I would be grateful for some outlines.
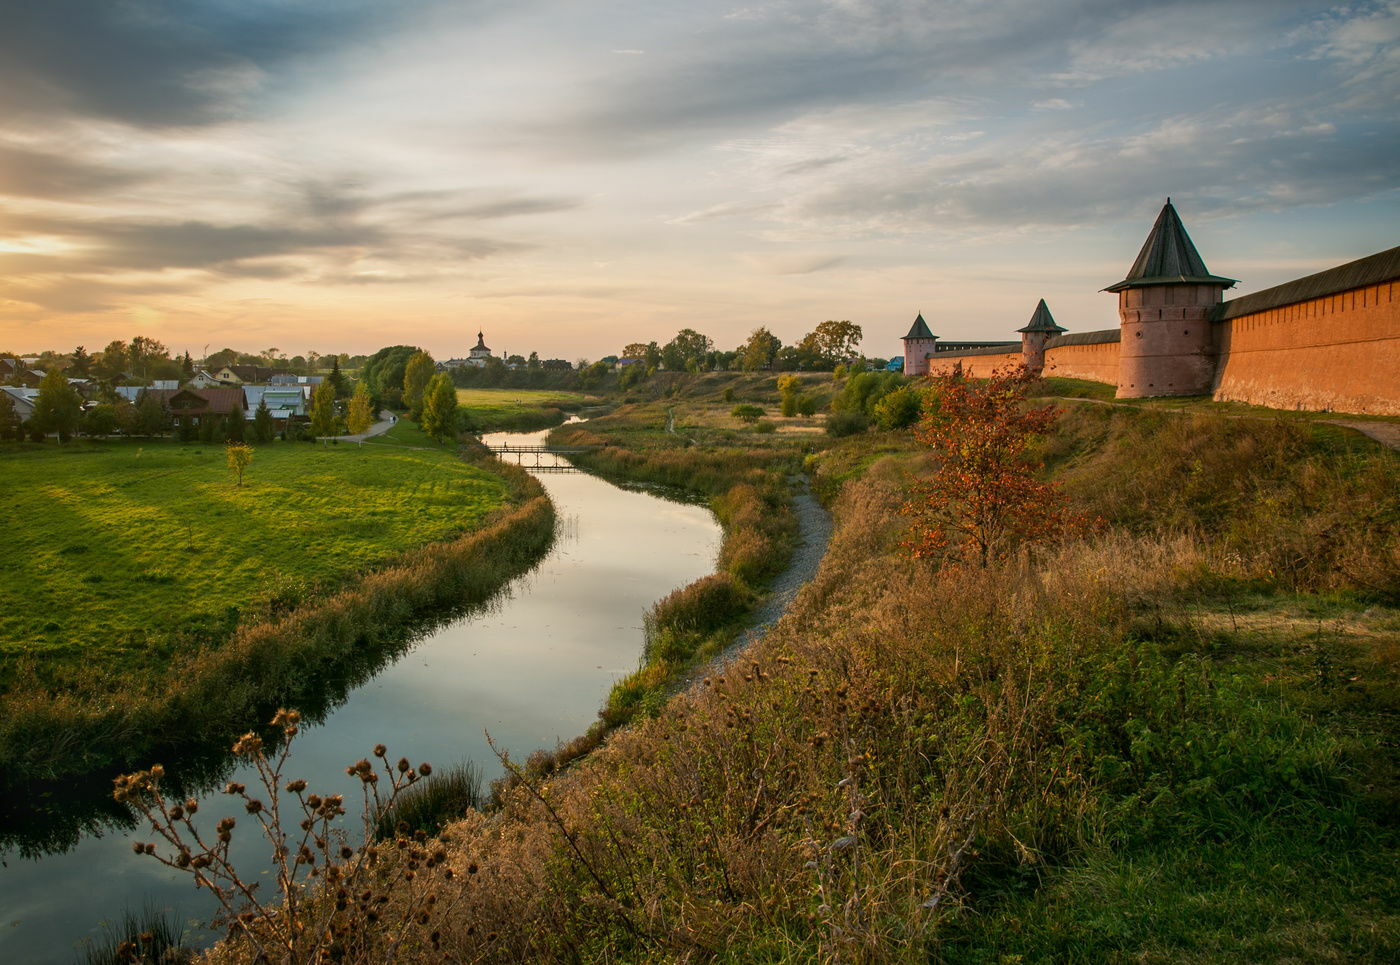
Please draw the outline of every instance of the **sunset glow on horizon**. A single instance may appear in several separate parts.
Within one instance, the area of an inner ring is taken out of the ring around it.
[[[1008,337],[1045,297],[1058,323],[1075,332],[1116,326],[1116,299],[1098,290],[1122,277],[1169,194],[1210,268],[1251,292],[1400,244],[1400,2],[1200,2],[777,0],[751,3],[339,2],[55,0],[7,6],[0,20],[0,350],[26,353],[149,336],[177,352],[223,349],[367,353],[396,342],[422,345],[440,359],[464,355],[481,329],[494,351],[589,360],[693,327],[731,349],[762,325],[790,344],[826,318],[862,325],[866,354],[888,358],[918,311],[943,338]]]

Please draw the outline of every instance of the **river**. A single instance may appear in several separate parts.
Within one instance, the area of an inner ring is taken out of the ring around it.
[[[673,590],[713,571],[722,534],[708,509],[618,487],[587,474],[539,473],[559,516],[559,536],[550,552],[532,571],[512,582],[491,604],[430,632],[298,737],[285,777],[305,777],[314,791],[358,796],[358,785],[343,770],[383,741],[392,760],[401,755],[442,768],[461,761],[475,761],[488,777],[500,770],[484,739],[486,731],[517,760],[586,730],[614,681],[638,667],[642,648],[642,616],[647,607]],[[167,909],[190,926],[196,941],[208,938],[199,928],[216,910],[205,893],[195,891],[189,877],[132,853],[132,842],[153,836],[110,826],[62,853],[28,859],[11,850],[0,856],[0,962],[66,965],[78,959],[85,944],[108,938],[107,923],[144,908]],[[235,864],[246,870],[267,863],[270,847],[241,826],[234,839]],[[223,794],[209,793],[200,812],[201,826],[210,827],[225,813],[247,817]],[[486,435],[487,445],[539,445],[547,433]],[[256,785],[251,775],[236,770],[227,778]]]

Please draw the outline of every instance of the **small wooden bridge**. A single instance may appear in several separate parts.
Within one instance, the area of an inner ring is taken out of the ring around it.
[[[515,463],[531,471],[546,472],[575,472],[580,471],[567,460],[567,456],[590,452],[600,447],[595,446],[537,446],[507,445],[495,447],[489,447],[494,455],[505,457],[513,456]]]
[[[490,447],[493,453],[502,454],[555,454],[564,455],[584,453],[592,451],[600,447],[594,446],[508,446]]]

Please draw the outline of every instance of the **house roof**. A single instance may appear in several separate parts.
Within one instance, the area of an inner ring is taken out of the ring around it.
[[[1168,284],[1218,284],[1225,288],[1233,287],[1237,280],[1214,275],[1209,272],[1188,234],[1175,209],[1168,198],[1137,258],[1125,279],[1102,290],[1108,292],[1117,292],[1128,289]]]
[[[244,392],[241,387],[217,387],[215,388],[182,388],[174,390],[146,389],[145,395],[154,396],[164,407],[189,409],[203,413],[226,414],[232,411],[244,411],[246,405]],[[172,405],[179,396],[193,397],[203,401],[204,405]]]
[[[1039,303],[1029,323],[1017,331],[1023,333],[1045,332],[1058,333],[1067,331],[1055,322],[1043,297]]]
[[[225,413],[236,410],[241,411],[246,407],[245,395],[241,387],[218,387],[203,389],[191,389],[185,390],[202,396],[208,401],[208,410],[217,413]]]
[[[284,418],[290,415],[300,416],[305,414],[305,396],[302,387],[294,385],[289,386],[277,385],[243,386],[247,406],[246,411],[248,419],[254,419],[260,402],[265,402],[270,413],[279,418]]]
[[[0,390],[9,395],[17,406],[22,405],[32,408],[34,401],[37,397],[39,390],[35,388],[10,386],[0,386]]]
[[[920,312],[916,318],[908,334],[903,338],[910,339],[921,338],[928,339],[937,338],[929,329]]]
[[[1220,321],[1392,280],[1400,278],[1400,246],[1258,292],[1227,301],[1218,306],[1212,316],[1213,320]]]
[[[263,382],[274,375],[285,374],[273,368],[255,365],[231,364],[223,367],[234,373],[241,382]]]

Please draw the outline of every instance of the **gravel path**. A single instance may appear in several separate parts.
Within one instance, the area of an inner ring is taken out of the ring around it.
[[[378,413],[378,420],[368,429],[364,433],[331,437],[318,437],[318,441],[324,442],[332,440],[349,443],[359,443],[388,431],[397,422],[397,417],[386,410]]]
[[[760,639],[782,616],[800,589],[816,575],[832,534],[832,522],[828,513],[811,494],[807,479],[803,477],[794,498],[794,506],[799,522],[799,543],[787,568],[773,581],[771,593],[755,611],[755,623],[710,663],[697,670],[692,679],[722,668],[739,656],[749,645]]]
[[[1400,451],[1400,424],[1384,422],[1354,421],[1335,419],[1327,419],[1322,421],[1335,425],[1353,429],[1390,448]]]

